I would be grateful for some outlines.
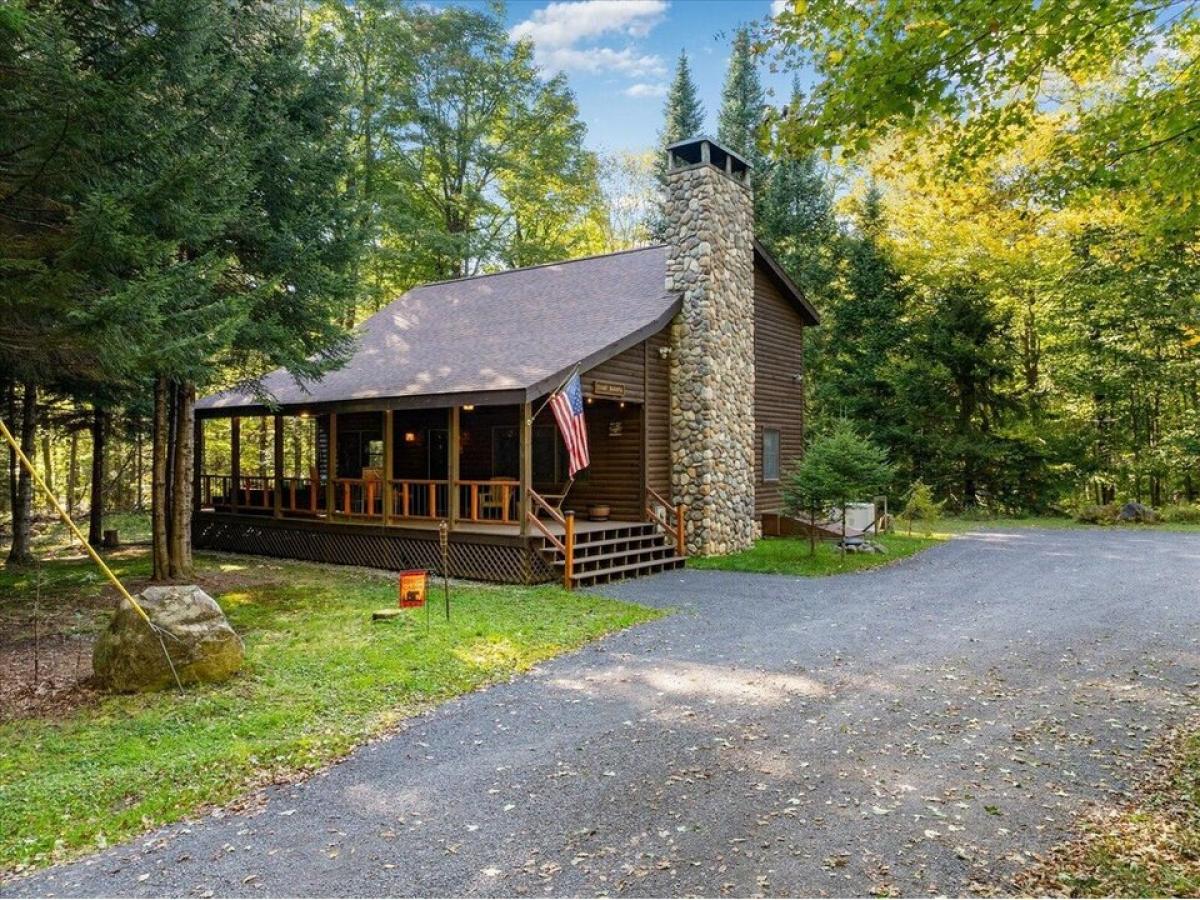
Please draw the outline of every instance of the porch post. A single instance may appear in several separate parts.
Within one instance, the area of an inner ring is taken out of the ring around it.
[[[528,515],[530,508],[530,494],[532,479],[532,406],[530,402],[523,402],[520,409],[520,428],[519,432],[520,446],[519,456],[520,466],[520,533],[523,537],[528,535],[529,526]]]
[[[239,505],[240,485],[241,419],[236,416],[231,419],[231,464],[230,469],[232,486],[230,502],[231,513],[237,514]]]
[[[193,470],[193,498],[192,509],[194,513],[201,509],[203,498],[204,470],[204,419],[196,415],[194,419],[193,444],[194,451]]]
[[[327,487],[326,504],[327,518],[332,519],[336,509],[336,495],[335,482],[337,466],[337,416],[336,412],[331,411],[329,415],[327,459]]]
[[[273,517],[278,518],[282,517],[283,482],[284,462],[284,429],[282,413],[276,413],[273,418],[274,430],[273,453],[274,479]]]
[[[393,507],[393,488],[392,483],[394,467],[394,412],[390,410],[384,410],[384,469],[382,485],[383,523],[386,527],[389,523]]]
[[[449,411],[448,466],[448,520],[451,530],[456,525],[460,514],[459,505],[459,492],[458,485],[460,474],[460,433],[461,429],[460,414],[460,407],[452,406]]]

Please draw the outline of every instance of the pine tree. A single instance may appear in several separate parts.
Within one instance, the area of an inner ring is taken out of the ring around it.
[[[750,163],[752,172],[760,184],[765,175],[765,158],[759,149],[758,141],[765,101],[765,96],[759,77],[747,29],[739,29],[734,38],[730,60],[722,93],[722,102],[718,119],[718,139],[722,144],[740,155]]]
[[[659,184],[659,198],[657,208],[650,217],[648,229],[653,240],[662,241],[666,236],[667,224],[664,214],[667,165],[665,148],[676,142],[700,135],[704,128],[705,112],[692,75],[686,51],[681,50],[664,109],[664,125],[659,134],[659,150],[655,164],[655,174]]]
[[[872,186],[859,206],[853,233],[848,240],[844,279],[837,290],[830,293],[822,310],[825,321],[808,349],[812,362],[812,380],[817,386],[813,396],[815,419],[828,421],[846,417],[890,449],[899,461],[904,456],[896,449],[911,444],[909,432],[914,422],[897,404],[894,378],[897,370],[896,359],[906,363],[905,344],[909,337],[903,317],[909,297],[900,273],[880,241],[883,222],[880,191]]]
[[[825,307],[843,248],[835,213],[833,184],[814,154],[799,158],[787,156],[773,160],[766,177],[756,179],[757,235],[777,258],[789,274],[818,308]],[[794,83],[791,105],[795,109],[800,97],[799,85]]]
[[[686,51],[681,51],[677,63],[675,74],[670,87],[664,109],[664,126],[659,137],[660,148],[664,148],[675,142],[702,134],[704,126],[705,112],[692,75]]]

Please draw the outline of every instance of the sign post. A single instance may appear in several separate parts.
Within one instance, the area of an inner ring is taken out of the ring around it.
[[[448,522],[444,521],[439,526],[439,540],[442,557],[442,567],[444,586],[446,620],[449,621],[450,617],[449,559],[449,527]]]

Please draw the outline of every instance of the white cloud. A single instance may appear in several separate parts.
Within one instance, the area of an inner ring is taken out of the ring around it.
[[[772,0],[771,5],[771,17],[773,18],[778,16],[786,10],[790,4],[789,5],[789,0]]]
[[[549,71],[579,71],[591,73],[617,72],[633,77],[664,75],[666,70],[660,57],[654,55],[640,54],[629,48],[617,50],[605,47],[585,48],[563,47],[537,52],[538,64]]]
[[[640,82],[627,87],[623,92],[627,96],[633,98],[664,97],[667,92],[667,86],[664,84],[655,84]]]
[[[577,2],[564,2],[560,0],[534,12],[530,18],[515,25],[510,31],[512,39],[531,39],[534,43],[536,60],[539,66],[551,71],[566,70],[592,72],[614,71],[634,77],[665,74],[666,68],[660,56],[639,52],[631,47],[585,46],[603,38],[620,37],[636,40],[645,37],[662,19],[669,5],[665,0],[581,0]]]

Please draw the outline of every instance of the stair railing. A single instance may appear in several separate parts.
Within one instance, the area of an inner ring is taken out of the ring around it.
[[[656,522],[670,535],[676,546],[677,552],[680,557],[685,557],[687,553],[686,546],[686,506],[682,504],[672,505],[654,489],[647,486],[646,490],[648,498],[645,508],[648,517]],[[665,516],[659,514],[658,508],[665,510]]]
[[[569,590],[573,588],[575,536],[575,522],[573,513],[562,514],[538,493],[530,489],[528,493],[530,500],[527,518],[561,554],[564,560],[563,581],[564,587]],[[537,514],[537,508],[544,510],[550,518],[563,527],[563,536],[561,541],[542,520]]]

